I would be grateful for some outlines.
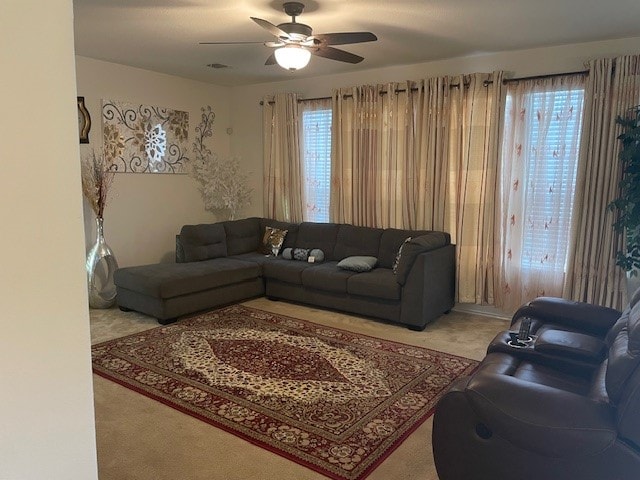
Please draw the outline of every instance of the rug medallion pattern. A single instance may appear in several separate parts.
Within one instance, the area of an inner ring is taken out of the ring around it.
[[[282,455],[332,478],[354,480],[363,478],[431,414],[438,398],[454,380],[471,372],[478,363],[472,360],[426,349],[369,337],[239,305],[235,305],[186,319],[174,324],[95,345],[92,350],[94,372]]]

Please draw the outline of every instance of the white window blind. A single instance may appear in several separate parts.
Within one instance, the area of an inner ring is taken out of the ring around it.
[[[314,110],[302,110],[302,126],[303,130],[302,139],[303,168],[306,210],[305,208],[305,220],[316,222],[329,222],[329,212],[331,176],[331,131],[332,113],[331,109],[318,109]]]
[[[581,127],[582,115],[576,115],[572,108],[579,105],[578,110],[582,110],[584,91],[579,89],[568,91],[555,91],[551,103],[546,92],[532,92],[524,102],[530,106],[526,113],[532,116],[527,122],[530,127],[527,132],[528,137],[525,143],[529,145],[525,163],[525,180],[523,244],[522,267],[533,269],[548,269],[559,272],[565,272],[568,253],[579,150],[579,136]],[[548,245],[557,245],[551,254]],[[540,120],[541,116],[548,120]]]

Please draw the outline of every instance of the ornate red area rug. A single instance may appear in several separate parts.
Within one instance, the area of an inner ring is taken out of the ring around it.
[[[444,353],[361,335],[239,305],[235,305],[190,318],[166,327],[161,327],[96,345],[92,350],[94,372],[332,478],[352,480],[362,479],[378,465],[431,414],[439,397],[454,380],[471,372],[478,365],[476,361]]]

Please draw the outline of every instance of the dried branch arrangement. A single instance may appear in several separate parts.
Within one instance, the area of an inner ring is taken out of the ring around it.
[[[229,212],[229,219],[234,219],[239,211],[245,206],[249,204],[252,191],[247,185],[248,175],[241,170],[239,160],[234,157],[227,159],[221,159],[205,145],[205,139],[212,136],[212,127],[215,115],[210,106],[202,108],[201,123],[195,128],[196,136],[193,144],[194,158],[191,164],[190,173],[197,183],[203,199],[206,210],[215,213],[223,208]]]
[[[82,190],[97,218],[102,218],[107,201],[108,193],[114,178],[114,172],[109,170],[108,165],[103,155],[98,155],[92,150],[91,154],[84,157],[81,160]]]

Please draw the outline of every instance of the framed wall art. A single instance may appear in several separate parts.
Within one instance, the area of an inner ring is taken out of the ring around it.
[[[132,104],[113,100],[102,100],[103,139],[105,156],[113,171],[127,173],[186,173],[185,166],[187,161],[189,120],[188,112],[153,106]]]
[[[80,144],[89,144],[89,133],[91,126],[91,118],[87,109],[84,102],[84,97],[78,95],[77,99],[78,117],[79,138]]]

